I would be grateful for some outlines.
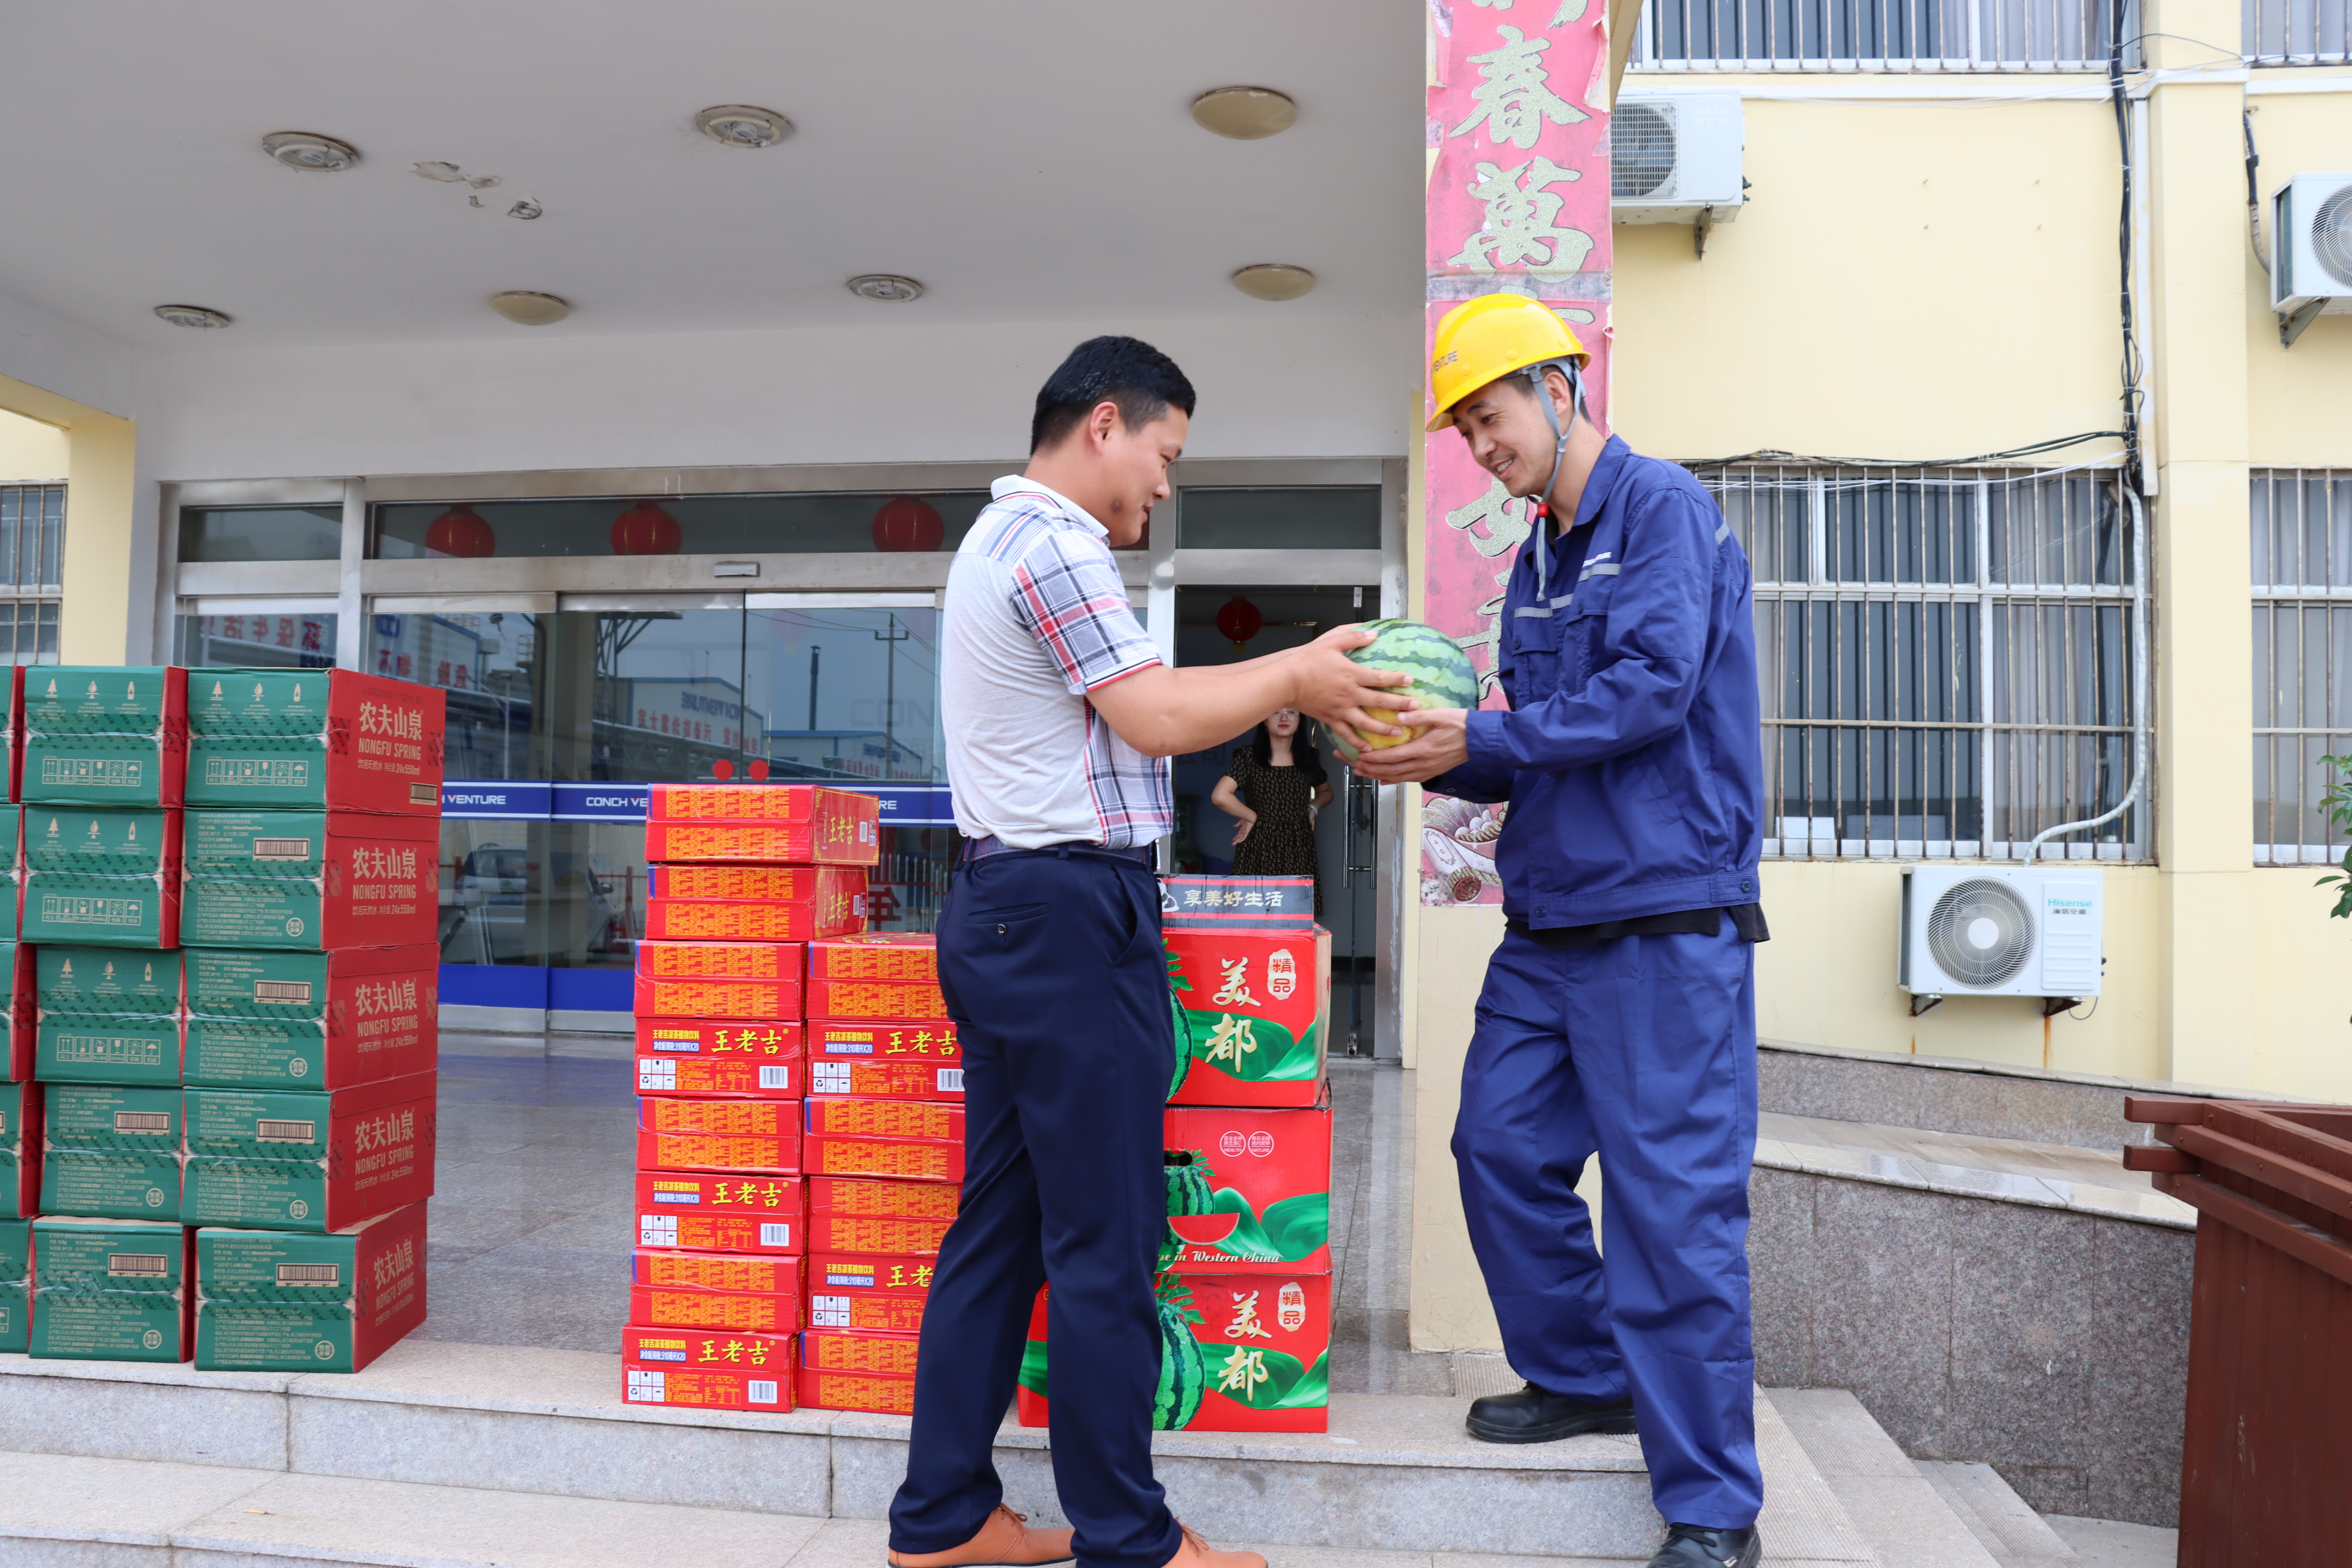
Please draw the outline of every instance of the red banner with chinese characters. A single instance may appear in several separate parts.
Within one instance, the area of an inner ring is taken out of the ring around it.
[[[1602,0],[1428,0],[1430,38],[1427,136],[1425,348],[1444,313],[1469,297],[1503,290],[1525,293],[1559,312],[1593,358],[1586,385],[1594,416],[1603,417],[1609,379],[1611,259],[1607,12]],[[1484,707],[1506,706],[1495,680],[1496,637],[1503,589],[1518,544],[1529,532],[1529,508],[1473,462],[1462,437],[1448,429],[1425,437],[1423,619],[1463,643],[1480,676]],[[1422,899],[1425,904],[1496,903],[1502,897],[1493,856],[1504,810],[1428,795],[1423,811]]]

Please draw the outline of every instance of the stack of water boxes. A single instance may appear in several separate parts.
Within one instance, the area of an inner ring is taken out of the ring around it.
[[[36,1075],[46,1085],[41,1206],[33,1232],[34,1355],[173,1361],[226,1369],[355,1371],[424,1320],[425,1199],[432,1193],[441,697],[437,690],[341,670],[52,668],[33,669],[25,694],[24,922],[38,1001]]]

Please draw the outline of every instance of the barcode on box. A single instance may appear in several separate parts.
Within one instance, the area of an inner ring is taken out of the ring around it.
[[[846,1328],[851,1326],[852,1309],[850,1298],[841,1296],[815,1295],[811,1298],[811,1326],[818,1328],[838,1327]]]
[[[790,1223],[763,1223],[760,1226],[761,1246],[783,1247],[791,1246]]]
[[[252,858],[257,861],[306,861],[311,858],[310,841],[306,838],[257,838],[253,841]]]
[[[339,1284],[340,1271],[337,1264],[293,1264],[280,1263],[276,1266],[276,1282],[280,1287],[322,1286],[333,1287]]]
[[[758,1066],[758,1086],[763,1089],[790,1089],[790,1068],[788,1065],[762,1065]]]
[[[441,793],[437,785],[425,783],[412,783],[409,786],[409,796],[412,805],[438,805]]]
[[[779,1384],[772,1380],[747,1380],[747,1398],[749,1403],[764,1404],[776,1404],[779,1397]]]
[[[942,1068],[937,1069],[937,1087],[940,1091],[963,1092],[963,1068]]]
[[[171,1131],[172,1116],[167,1112],[115,1111],[114,1116],[114,1131],[119,1134],[168,1134]]]
[[[111,1277],[163,1278],[169,1274],[168,1257],[161,1254],[109,1254],[107,1273]]]
[[[315,1131],[316,1124],[314,1120],[274,1120],[263,1119],[257,1121],[257,1141],[267,1142],[311,1143],[316,1142]]]
[[[257,1002],[309,1005],[312,998],[312,984],[307,980],[299,982],[256,980],[254,989],[254,999]]]
[[[666,1403],[666,1374],[659,1371],[629,1369],[626,1373],[626,1399],[632,1402]]]

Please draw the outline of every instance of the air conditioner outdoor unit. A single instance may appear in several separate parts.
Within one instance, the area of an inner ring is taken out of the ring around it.
[[[2062,862],[2012,867],[1929,865],[1905,868],[1897,985],[1916,996],[2000,995],[2092,998],[2101,993],[2103,952],[2103,880],[2101,872]]]
[[[1743,203],[1744,116],[1738,91],[1648,92],[1628,88],[1617,100],[1612,128],[1612,216],[1615,224],[1693,223],[1705,215],[1709,224],[1734,221]]]
[[[2273,307],[2281,315],[2283,341],[2290,343],[2317,314],[2352,312],[2352,174],[2297,174],[2273,194],[2270,240]]]

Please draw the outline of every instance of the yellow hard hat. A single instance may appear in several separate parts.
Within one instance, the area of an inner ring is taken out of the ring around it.
[[[1556,313],[1536,300],[1513,293],[1495,293],[1471,299],[1447,313],[1439,323],[1432,352],[1430,375],[1435,411],[1424,429],[1434,434],[1450,426],[1454,405],[1478,389],[1503,376],[1552,361],[1572,358],[1581,369],[1591,359],[1574,334]]]

